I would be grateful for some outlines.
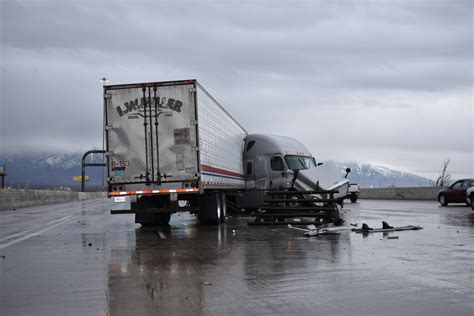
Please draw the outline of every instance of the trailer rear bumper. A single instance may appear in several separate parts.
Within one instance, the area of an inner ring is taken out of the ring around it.
[[[187,212],[194,213],[199,211],[199,207],[179,207],[177,208],[161,208],[139,209],[131,209],[115,210],[111,210],[111,214],[153,214],[166,213]]]
[[[200,193],[200,189],[196,188],[190,188],[188,189],[175,189],[155,190],[151,190],[129,191],[116,191],[110,192],[108,193],[108,197],[124,196],[135,195],[147,195],[162,194],[183,193]]]

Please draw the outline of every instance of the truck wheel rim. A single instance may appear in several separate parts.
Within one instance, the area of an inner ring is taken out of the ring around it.
[[[220,221],[221,215],[221,208],[219,196],[216,193],[217,211],[217,217]]]

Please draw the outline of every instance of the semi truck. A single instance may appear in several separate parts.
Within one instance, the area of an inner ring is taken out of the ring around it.
[[[349,183],[331,163],[319,164],[306,147],[296,140],[288,137],[271,135],[249,134],[195,79],[187,80],[109,85],[104,85],[104,129],[106,145],[108,196],[113,198],[116,206],[111,212],[115,214],[135,214],[135,222],[144,225],[167,225],[173,212],[187,211],[196,214],[200,222],[213,223],[224,222],[227,211],[227,200],[232,199],[235,208],[255,211],[265,209],[267,192],[290,192],[284,196],[283,207],[290,205],[308,208],[308,202],[315,205],[328,203],[328,199],[341,200],[347,193]],[[122,203],[128,203],[128,208],[121,207]]]

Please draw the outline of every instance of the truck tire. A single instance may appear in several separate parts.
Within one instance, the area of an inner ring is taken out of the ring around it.
[[[222,215],[221,206],[221,202],[220,193],[211,192],[210,193],[206,193],[201,196],[199,202],[199,208],[198,217],[199,221],[203,224],[209,224],[214,225],[218,224],[221,220]]]
[[[350,200],[352,203],[356,203],[358,198],[357,195],[352,195],[354,194],[350,195]]]
[[[474,212],[474,193],[471,193],[470,196],[470,202],[471,208]]]
[[[157,219],[156,217],[159,226],[164,226],[169,225],[169,224],[171,217],[171,213],[159,213],[154,215],[157,215]]]
[[[168,225],[171,217],[171,213],[163,213],[147,214],[143,214],[137,213],[139,214],[135,214],[135,223],[139,223],[143,226],[164,226]]]
[[[334,223],[332,224],[340,225],[340,224],[342,220],[340,216],[340,211],[342,208],[339,203],[335,202],[337,203],[331,202],[333,203],[328,203],[328,205],[326,206],[333,208],[333,210],[328,213],[328,217],[325,219],[327,219],[329,223]]]
[[[171,213],[135,213],[135,223],[139,223],[143,226],[164,226],[168,225],[171,217]],[[145,196],[140,197],[135,207],[137,210],[144,209],[148,209],[156,207],[160,205],[168,205],[165,200],[158,196]]]
[[[220,211],[220,223],[224,223],[226,219],[227,211],[227,204],[226,197],[225,193],[221,193],[220,196],[220,204],[221,202]]]

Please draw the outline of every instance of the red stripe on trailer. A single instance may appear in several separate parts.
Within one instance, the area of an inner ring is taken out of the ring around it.
[[[236,177],[243,179],[244,179],[244,175],[239,173],[218,168],[206,165],[202,164],[204,165],[201,165],[203,171],[211,172],[224,175]]]
[[[111,196],[119,196],[134,195],[141,194],[139,195],[152,194],[156,194],[177,193],[182,193],[199,192],[199,189],[195,188],[191,189],[180,189],[160,190],[153,190],[133,191],[117,191],[111,192],[107,195],[110,197]]]

